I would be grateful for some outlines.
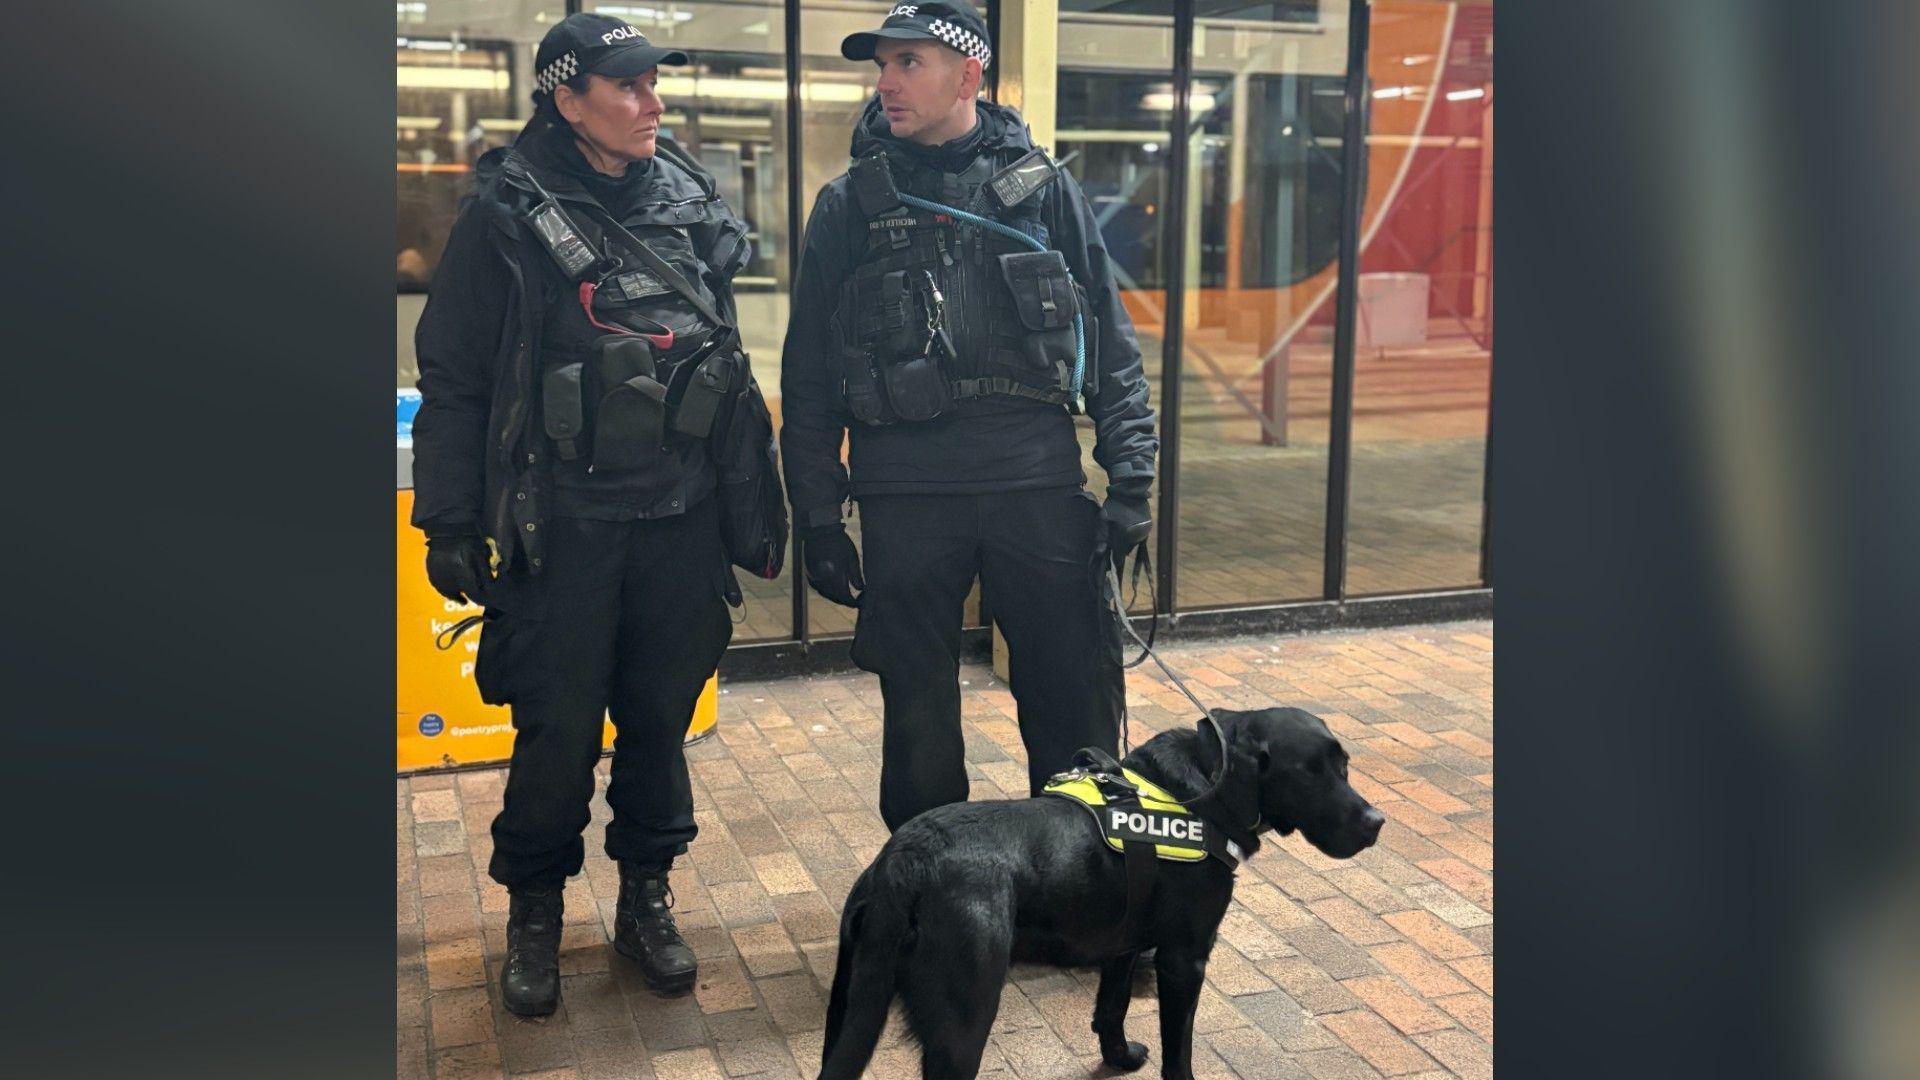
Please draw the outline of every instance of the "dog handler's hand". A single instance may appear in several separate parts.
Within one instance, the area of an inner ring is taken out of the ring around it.
[[[854,590],[865,590],[858,550],[841,524],[802,530],[807,578],[814,590],[829,601],[846,607],[857,608],[860,602]]]
[[[1101,519],[1104,532],[1103,538],[1106,551],[1117,571],[1123,569],[1126,558],[1151,535],[1152,522],[1148,504],[1144,499],[1133,499],[1111,494],[1101,508]]]
[[[429,535],[426,568],[429,581],[436,591],[451,601],[482,603],[487,581],[491,579],[490,554],[487,541],[476,532],[453,532]]]

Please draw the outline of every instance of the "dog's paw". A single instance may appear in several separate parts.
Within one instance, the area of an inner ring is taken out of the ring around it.
[[[1140,1042],[1129,1041],[1124,1044],[1124,1049],[1116,1052],[1103,1051],[1103,1059],[1106,1064],[1116,1069],[1129,1072],[1141,1069],[1148,1057],[1148,1048]]]

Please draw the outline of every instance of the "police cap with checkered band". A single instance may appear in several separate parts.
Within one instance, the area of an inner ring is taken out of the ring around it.
[[[543,38],[535,56],[535,100],[550,96],[558,85],[581,72],[619,78],[634,76],[663,64],[682,65],[690,63],[686,52],[653,45],[639,30],[620,19],[596,13],[578,13],[562,19]]]
[[[843,40],[841,48],[844,57],[851,60],[873,59],[879,38],[936,40],[962,54],[980,60],[983,69],[991,65],[992,53],[985,21],[964,1],[930,0],[924,3],[900,3],[893,7],[879,30],[852,34]]]

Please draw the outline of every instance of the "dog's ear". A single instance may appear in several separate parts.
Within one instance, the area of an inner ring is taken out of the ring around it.
[[[1274,765],[1268,733],[1263,723],[1264,715],[1259,712],[1235,714],[1232,742],[1236,752],[1253,765],[1258,776],[1265,777]]]

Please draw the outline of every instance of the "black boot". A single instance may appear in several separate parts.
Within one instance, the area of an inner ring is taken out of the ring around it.
[[[555,1011],[559,998],[558,953],[562,935],[563,897],[560,889],[555,887],[548,890],[521,889],[510,892],[510,912],[507,927],[507,959],[502,978],[502,999],[506,1009],[520,1016],[547,1016]]]
[[[667,994],[684,993],[692,988],[698,971],[695,955],[680,936],[670,913],[673,901],[668,882],[669,865],[649,866],[624,860],[620,864],[621,885],[618,898],[614,945],[618,952],[636,961],[650,987]]]

